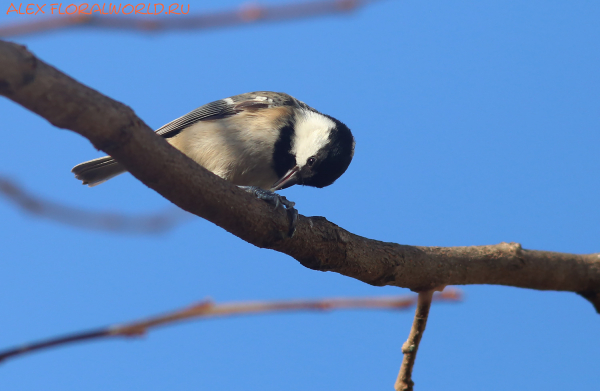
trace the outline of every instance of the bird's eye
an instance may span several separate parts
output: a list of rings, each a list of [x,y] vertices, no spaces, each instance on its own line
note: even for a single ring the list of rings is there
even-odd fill
[[[316,159],[314,157],[310,157],[307,161],[307,163],[310,167],[311,166],[315,163]]]

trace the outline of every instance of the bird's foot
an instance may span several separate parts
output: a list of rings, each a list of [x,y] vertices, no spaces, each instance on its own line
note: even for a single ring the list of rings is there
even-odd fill
[[[294,207],[295,203],[286,199],[286,197],[270,191],[254,186],[238,186],[242,189],[254,195],[258,198],[267,202],[273,205],[275,210],[280,206],[284,206],[290,222],[290,225],[288,234],[289,238],[293,236],[295,232],[298,219],[298,211]]]

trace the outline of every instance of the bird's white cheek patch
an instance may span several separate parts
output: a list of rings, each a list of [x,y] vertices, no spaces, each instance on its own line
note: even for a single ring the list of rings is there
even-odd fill
[[[299,165],[304,165],[309,158],[314,155],[329,142],[330,130],[335,127],[335,123],[327,117],[317,113],[305,111],[302,115],[298,116],[296,120],[295,135],[294,143],[292,147],[292,153],[296,156],[296,160]]]

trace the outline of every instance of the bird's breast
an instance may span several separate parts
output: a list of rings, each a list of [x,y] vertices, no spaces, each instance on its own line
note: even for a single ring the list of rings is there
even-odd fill
[[[267,190],[279,179],[273,168],[273,153],[274,145],[279,136],[277,113],[272,111],[280,108],[272,108],[267,110],[269,115],[258,115],[252,112],[243,112],[227,118],[216,120],[199,121],[168,140],[174,146],[208,170],[225,179],[237,185],[246,186],[257,186]]]

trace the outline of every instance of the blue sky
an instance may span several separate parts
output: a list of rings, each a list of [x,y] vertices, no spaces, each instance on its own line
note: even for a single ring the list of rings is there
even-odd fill
[[[74,29],[15,39],[46,61],[80,81],[132,107],[154,129],[209,101],[256,90],[284,91],[347,123],[357,139],[355,158],[346,174],[328,189],[294,188],[284,191],[304,215],[321,215],[352,232],[376,239],[414,245],[455,246],[518,241],[526,248],[578,253],[599,252],[600,136],[600,3],[590,1],[382,1],[351,15],[196,32],[173,32],[147,35],[110,31]],[[0,240],[2,272],[0,278],[0,347],[128,320],[177,308],[207,297],[227,301],[408,294],[407,289],[373,287],[337,274],[310,271],[285,255],[253,247],[198,217],[163,235],[126,235],[84,230],[29,216],[0,200]],[[158,390],[225,389],[272,390],[391,389],[401,360],[400,349],[412,323],[412,312],[347,311],[324,314],[291,314],[204,321],[159,330],[140,340],[95,342],[48,351],[10,361],[0,367],[3,390]],[[597,389],[600,318],[586,301],[571,293],[541,292],[500,286],[466,286],[464,304],[435,304],[414,372],[418,390]],[[69,171],[75,164],[100,155],[88,141],[71,132],[54,128],[44,120],[6,99],[0,99],[1,131],[0,172],[47,199],[91,210],[150,214],[171,204],[127,174],[92,189],[80,185]],[[191,2],[191,13],[239,6],[240,2],[229,0],[209,3]],[[33,20],[0,12],[0,22]]]

